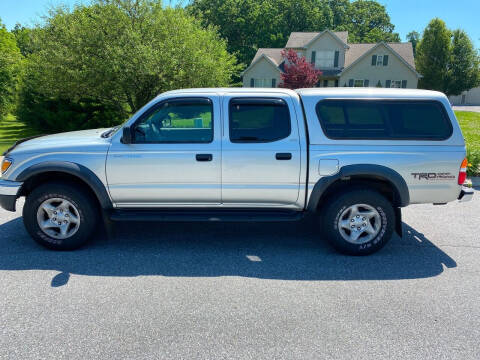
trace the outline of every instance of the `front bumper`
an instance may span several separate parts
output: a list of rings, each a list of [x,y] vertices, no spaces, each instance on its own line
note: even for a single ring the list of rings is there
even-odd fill
[[[475,191],[471,188],[467,188],[469,187],[462,186],[462,189],[458,198],[459,201],[462,202],[466,202],[472,200],[474,192]]]
[[[16,209],[15,204],[16,206],[16,199],[18,198],[18,194],[23,183],[5,180],[0,179],[0,207],[6,210],[11,211],[15,211]]]

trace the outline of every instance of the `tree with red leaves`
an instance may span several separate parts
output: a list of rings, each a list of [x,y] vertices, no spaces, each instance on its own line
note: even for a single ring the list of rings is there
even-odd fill
[[[316,70],[313,64],[307,62],[304,56],[299,56],[294,50],[290,49],[291,50],[283,50],[282,55],[285,60],[283,73],[281,75],[281,82],[278,87],[293,89],[315,87],[322,73],[320,70]]]

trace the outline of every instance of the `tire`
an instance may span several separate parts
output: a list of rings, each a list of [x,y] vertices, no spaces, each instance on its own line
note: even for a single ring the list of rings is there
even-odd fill
[[[323,219],[322,229],[325,235],[330,244],[338,251],[344,254],[358,256],[371,254],[381,249],[391,238],[393,234],[395,222],[395,214],[392,204],[383,196],[374,190],[356,188],[345,192],[330,199],[322,211]]]
[[[31,237],[38,243],[43,246],[50,249],[63,251],[76,249],[86,244],[90,239],[96,227],[100,214],[95,199],[88,191],[77,185],[63,182],[52,182],[41,185],[35,189],[27,196],[23,210],[23,220],[26,228]],[[47,225],[42,229],[40,223]]]

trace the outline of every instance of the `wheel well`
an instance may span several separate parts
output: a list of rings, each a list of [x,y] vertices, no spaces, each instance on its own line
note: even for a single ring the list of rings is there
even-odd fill
[[[93,190],[85,181],[78,177],[74,175],[68,173],[56,171],[50,171],[37,174],[30,177],[24,182],[20,191],[19,196],[28,196],[34,189],[43,184],[53,181],[58,182],[62,182],[70,184],[81,188],[91,194],[92,198],[95,199],[96,204],[99,209],[101,206],[100,201]]]
[[[396,207],[400,206],[401,202],[400,195],[398,191],[392,183],[386,179],[375,175],[354,175],[339,179],[332,183],[321,195],[318,204],[318,209],[321,207],[333,196],[344,190],[354,187],[371,189],[378,192],[384,196]]]

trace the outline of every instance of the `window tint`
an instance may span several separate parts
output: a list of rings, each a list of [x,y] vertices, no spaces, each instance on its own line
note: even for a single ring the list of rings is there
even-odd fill
[[[135,143],[205,143],[213,141],[213,110],[211,102],[207,99],[174,99],[163,103],[145,117],[135,124]]]
[[[363,100],[324,100],[317,103],[317,114],[325,134],[330,138],[341,139],[369,139],[440,140],[448,138],[452,132],[451,124],[441,104],[434,101],[395,101],[387,100],[383,101]]]
[[[288,137],[291,131],[290,119],[288,107],[281,99],[232,99],[230,103],[230,142],[273,142]]]

